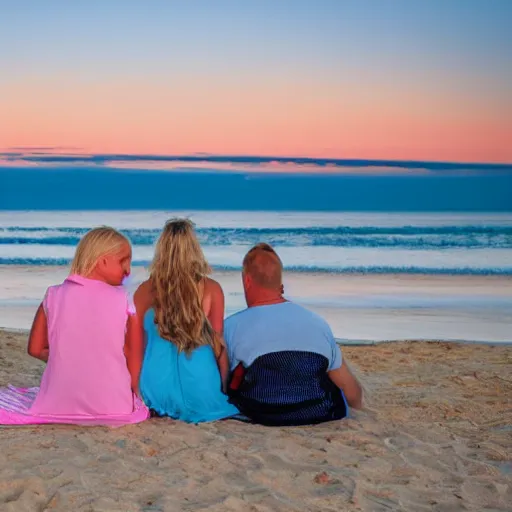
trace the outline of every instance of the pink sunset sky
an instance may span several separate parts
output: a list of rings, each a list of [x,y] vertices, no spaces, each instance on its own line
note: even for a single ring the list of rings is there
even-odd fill
[[[86,153],[259,155],[503,163],[512,162],[512,68],[504,65],[511,60],[512,39],[502,18],[512,10],[508,2],[472,2],[483,7],[470,12],[456,2],[403,2],[375,4],[372,16],[357,2],[288,2],[289,11],[263,1],[251,7],[220,1],[216,10],[203,1],[203,11],[186,6],[171,8],[172,2],[156,2],[151,11],[138,2],[113,2],[67,5],[63,2],[33,3],[30,10],[14,3],[1,15],[0,150],[19,147],[58,147]]]

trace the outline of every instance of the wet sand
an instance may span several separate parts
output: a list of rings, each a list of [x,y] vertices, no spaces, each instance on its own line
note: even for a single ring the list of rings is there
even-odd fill
[[[355,511],[406,510],[415,511],[510,510],[512,499],[512,346],[495,346],[402,341],[371,346],[343,347],[343,352],[366,389],[366,407],[350,419],[312,427],[272,428],[243,424],[232,420],[194,426],[166,419],[152,419],[143,424],[116,429],[55,426],[0,428],[0,511],[201,511]],[[26,355],[26,334],[0,331],[0,385],[37,385],[44,365]]]
[[[336,337],[346,343],[406,339],[470,340],[484,342],[512,342],[512,276],[499,276],[384,274],[337,274],[298,272],[285,272],[284,279],[286,297],[314,311],[327,320]],[[70,269],[64,266],[0,265],[0,326],[12,329],[29,329],[36,311],[48,287],[64,281]],[[240,273],[233,271],[218,271],[212,275],[221,284],[225,294],[226,317],[246,307]],[[133,293],[138,284],[148,277],[144,267],[134,267],[127,288]]]

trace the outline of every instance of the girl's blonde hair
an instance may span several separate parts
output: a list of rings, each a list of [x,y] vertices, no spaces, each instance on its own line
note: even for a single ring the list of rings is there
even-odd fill
[[[100,226],[89,231],[82,237],[77,246],[73,260],[71,264],[71,274],[77,274],[86,277],[91,274],[99,258],[105,255],[115,253],[125,244],[130,244],[129,239],[113,228],[106,226]]]
[[[193,223],[187,219],[171,219],[166,223],[157,243],[154,257],[150,270],[150,279],[153,291],[153,305],[156,324],[161,337],[174,343],[180,351],[190,352],[200,346],[211,345],[217,356],[222,349],[223,343],[221,338],[216,335],[203,310],[200,284],[211,271],[195,233]]]

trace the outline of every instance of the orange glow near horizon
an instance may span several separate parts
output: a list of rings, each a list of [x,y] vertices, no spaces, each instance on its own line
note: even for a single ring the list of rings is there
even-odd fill
[[[350,83],[341,91],[337,85],[257,82],[237,86],[220,81],[201,86],[189,82],[158,83],[133,80],[84,83],[64,76],[34,83],[27,80],[0,85],[0,147],[75,147],[82,153],[170,154],[174,155],[204,153],[210,154],[332,158],[347,158],[501,163],[512,163],[511,124],[512,109],[499,102],[474,102],[457,94],[425,95],[422,90],[380,89],[378,94]]]
[[[199,0],[195,2],[114,2],[68,2],[51,0],[35,2],[4,2],[1,12],[0,51],[0,150],[15,147],[77,148],[88,154],[190,155],[195,154],[385,160],[445,161],[463,163],[512,163],[512,42],[510,26],[512,2],[416,1],[372,2],[370,10],[365,2],[327,0],[317,3],[292,0],[246,2]]]

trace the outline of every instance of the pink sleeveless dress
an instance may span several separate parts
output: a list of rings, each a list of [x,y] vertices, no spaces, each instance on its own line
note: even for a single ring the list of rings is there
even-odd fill
[[[49,359],[41,381],[40,388],[0,388],[0,425],[19,425],[53,423],[118,426],[145,421],[149,416],[149,412],[143,401],[131,392],[131,381],[124,353],[125,332],[128,315],[134,314],[135,310],[123,289],[76,275],[71,275],[60,285],[50,287],[47,291],[43,303],[48,325]]]

